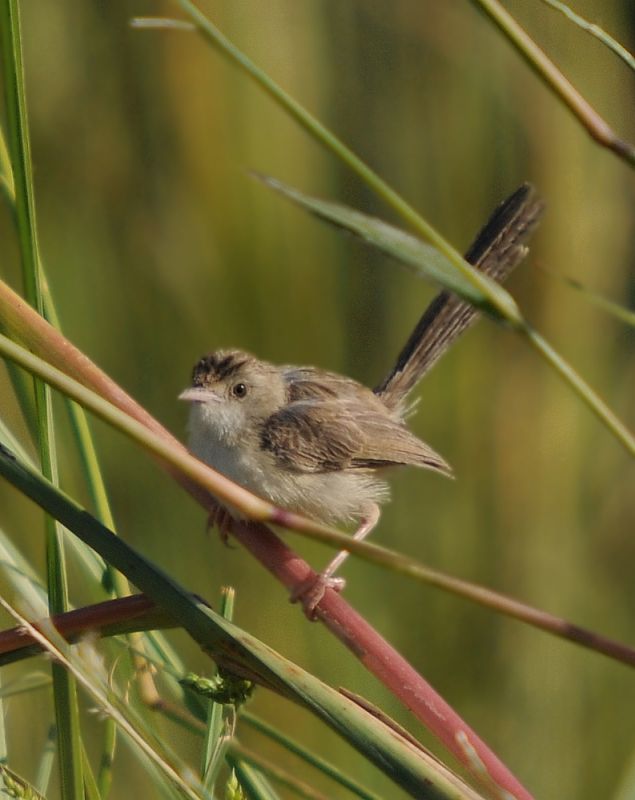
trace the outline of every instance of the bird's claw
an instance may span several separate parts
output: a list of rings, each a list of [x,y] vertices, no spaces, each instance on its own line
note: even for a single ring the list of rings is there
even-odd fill
[[[339,593],[345,588],[346,582],[344,578],[338,577],[334,577],[325,573],[312,574],[312,575],[294,587],[290,595],[290,603],[300,602],[306,617],[311,621],[315,621],[317,617],[316,609],[323,598],[328,588]]]
[[[230,547],[229,540],[229,534],[233,517],[225,508],[217,504],[212,511],[210,511],[207,521],[206,529],[208,533],[213,527],[217,527],[220,539],[225,546]]]

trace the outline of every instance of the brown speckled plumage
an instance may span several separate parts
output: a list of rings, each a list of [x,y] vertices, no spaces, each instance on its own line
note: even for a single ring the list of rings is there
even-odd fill
[[[449,293],[441,293],[427,309],[386,379],[373,391],[349,378],[312,367],[276,366],[239,350],[221,350],[201,358],[194,368],[191,387],[181,396],[192,403],[190,426],[190,446],[196,455],[238,483],[279,506],[330,522],[363,520],[358,535],[366,533],[379,516],[378,504],[389,497],[383,470],[398,465],[412,465],[447,474],[451,471],[442,457],[409,430],[404,421],[407,395],[453,340],[477,318],[476,310]],[[486,273],[502,280],[526,253],[525,243],[543,209],[530,187],[524,185],[496,210],[468,253],[469,260]]]

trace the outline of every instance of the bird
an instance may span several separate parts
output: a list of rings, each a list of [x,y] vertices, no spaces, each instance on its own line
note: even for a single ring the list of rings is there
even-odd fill
[[[445,290],[430,303],[384,380],[372,390],[349,377],[314,366],[275,365],[240,349],[218,349],[200,358],[193,368],[191,383],[178,397],[189,403],[189,449],[198,458],[238,484],[279,507],[296,512],[328,524],[356,524],[354,539],[364,539],[379,522],[381,505],[390,499],[386,473],[398,466],[413,466],[449,476],[453,473],[445,459],[410,430],[406,422],[413,405],[407,401],[412,390],[460,334],[478,317],[477,309]],[[466,259],[494,280],[502,281],[528,252],[525,243],[541,215],[543,206],[530,184],[524,184],[496,209],[466,254]],[[345,582],[333,575],[348,554],[342,551],[318,576],[297,589],[291,599],[301,600],[308,618],[312,618],[327,586],[340,591]],[[237,509],[226,507],[217,516],[221,529],[228,524],[228,517],[241,517]]]

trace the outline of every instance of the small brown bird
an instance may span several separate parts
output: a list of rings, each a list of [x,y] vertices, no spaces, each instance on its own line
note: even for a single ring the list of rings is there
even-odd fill
[[[379,505],[388,499],[389,491],[383,472],[392,466],[411,465],[451,475],[450,467],[433,449],[408,430],[404,421],[408,394],[453,341],[478,316],[474,308],[444,291],[428,307],[386,379],[373,391],[352,379],[314,367],[276,366],[239,350],[220,350],[202,358],[193,369],[192,385],[179,396],[192,404],[189,419],[190,449],[196,456],[243,487],[281,507],[329,523],[356,522],[356,540],[370,533],[380,517]],[[505,278],[527,252],[524,243],[543,210],[531,187],[524,185],[497,209],[466,255],[466,259],[497,280]],[[328,586],[340,589],[344,582],[330,577],[347,555],[343,552],[321,574],[321,578],[299,593],[309,617]]]

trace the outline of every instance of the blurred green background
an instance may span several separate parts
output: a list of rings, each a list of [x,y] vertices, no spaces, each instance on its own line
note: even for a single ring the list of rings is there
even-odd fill
[[[335,199],[395,222],[395,218],[350,173],[317,146],[252,85],[193,34],[130,30],[130,16],[179,14],[176,4],[146,1],[102,3],[23,3],[25,60],[41,248],[66,334],[176,434],[184,437],[186,409],[176,401],[198,356],[220,346],[239,346],[272,361],[313,364],[346,373],[373,386],[383,376],[434,290],[394,264],[312,219],[248,176],[253,167],[312,194]],[[535,183],[549,207],[530,256],[509,285],[529,317],[631,427],[635,426],[633,333],[535,266],[568,274],[626,306],[635,302],[632,174],[621,161],[596,146],[471,3],[461,0],[269,0],[219,1],[202,5],[222,30],[419,209],[452,242],[463,250],[493,207],[524,179]],[[456,482],[416,471],[399,472],[375,539],[451,573],[489,586],[625,641],[634,641],[634,466],[618,443],[541,361],[514,336],[484,321],[440,363],[420,390],[421,401],[411,426],[454,465]],[[348,599],[395,644],[541,799],[614,797],[635,748],[635,676],[626,668],[456,599],[352,559],[345,569]],[[189,587],[214,602],[224,583],[237,587],[236,622],[331,684],[349,687],[374,701],[439,753],[425,731],[318,625],[309,625],[275,582],[246,554],[205,535],[204,515],[149,459],[118,434],[96,423],[94,428],[121,535]],[[635,139],[632,74],[603,47],[538,1],[506,4],[624,139]],[[261,691],[252,706],[389,798],[403,795],[309,715]],[[51,718],[42,695],[11,701],[12,766],[28,775]],[[0,488],[0,523],[36,564],[43,564],[42,515],[3,484]],[[635,13],[629,0],[579,1],[575,9],[602,24],[626,45],[635,40]],[[122,749],[112,797],[147,796],[146,776]],[[9,214],[1,209],[2,274],[18,285],[17,248]],[[87,498],[72,448],[62,446],[63,486],[80,498]],[[242,741],[300,773],[305,770],[245,728]],[[181,635],[171,635],[190,669],[209,670],[209,662]],[[0,374],[0,406],[21,430],[6,374]],[[329,551],[288,536],[316,567],[327,562]],[[179,734],[182,751],[195,760],[199,742]],[[93,599],[76,579],[73,602]]]

